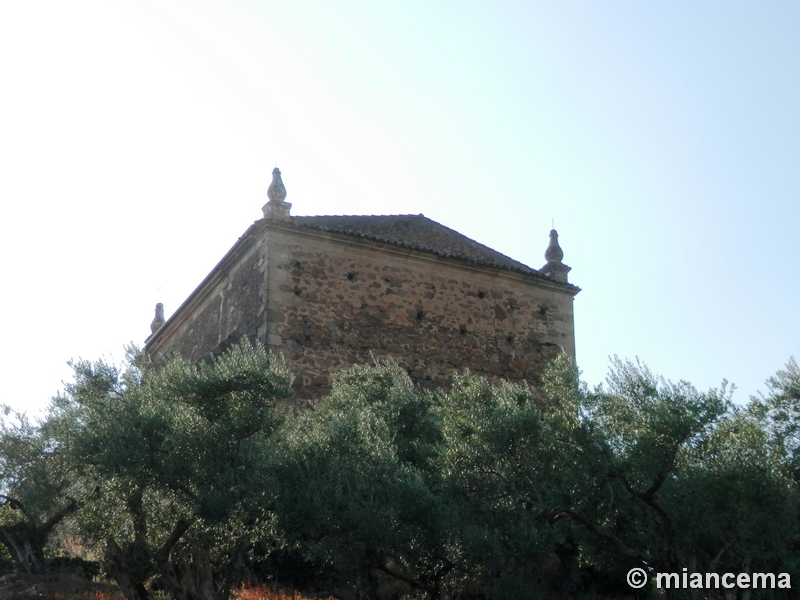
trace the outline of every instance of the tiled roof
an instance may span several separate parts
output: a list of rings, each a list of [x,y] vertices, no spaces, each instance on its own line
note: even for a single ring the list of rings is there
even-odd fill
[[[537,270],[510,258],[430,219],[421,215],[362,216],[292,216],[291,221],[298,225],[315,229],[369,239],[463,261],[543,277]]]

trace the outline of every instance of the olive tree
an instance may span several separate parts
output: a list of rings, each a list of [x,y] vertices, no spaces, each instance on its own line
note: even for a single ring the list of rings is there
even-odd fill
[[[45,569],[44,548],[55,528],[90,496],[91,492],[76,475],[72,466],[59,451],[54,439],[54,428],[46,424],[34,424],[25,415],[13,412],[4,406],[0,429],[0,541],[18,566],[29,573],[37,573]]]
[[[276,486],[281,488],[276,507],[279,528],[286,537],[286,542],[298,545],[309,556],[325,562],[352,577],[363,595],[375,596],[373,575],[379,571],[433,598],[445,597],[467,569],[453,514],[458,508],[442,493],[440,408],[441,396],[417,390],[405,372],[393,363],[380,363],[373,367],[357,366],[344,370],[334,379],[332,395],[321,400],[316,407],[286,424],[279,454],[274,458]]]
[[[772,466],[760,428],[731,407],[728,388],[700,392],[686,382],[673,383],[656,376],[638,362],[614,360],[606,387],[590,391],[579,382],[577,368],[564,355],[551,366],[539,390],[508,384],[496,386],[468,374],[458,378],[444,406],[445,460],[450,484],[456,492],[473,500],[475,522],[506,522],[505,527],[494,527],[496,543],[516,549],[515,556],[553,551],[562,559],[570,586],[579,586],[576,558],[599,579],[607,578],[624,591],[624,572],[636,564],[652,571],[678,572],[685,566],[710,571],[725,563],[744,568],[758,560],[762,565],[779,555],[783,532],[792,530],[791,491]]]
[[[58,446],[84,478],[98,487],[99,495],[80,512],[79,520],[87,536],[103,546],[105,570],[116,580],[128,600],[143,600],[149,596],[145,584],[157,573],[175,599],[227,600],[235,569],[254,540],[268,527],[263,470],[272,434],[280,422],[276,401],[290,394],[291,377],[283,366],[261,348],[244,340],[219,357],[192,366],[176,359],[157,369],[143,355],[133,355],[123,371],[101,363],[76,362],[75,380],[55,402],[51,419],[64,424]]]

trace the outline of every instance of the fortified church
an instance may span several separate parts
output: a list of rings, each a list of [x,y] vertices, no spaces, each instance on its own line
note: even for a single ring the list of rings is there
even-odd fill
[[[562,351],[575,357],[573,298],[581,290],[569,282],[556,230],[551,230],[543,268],[533,269],[421,215],[361,216],[292,216],[280,172],[276,167],[261,220],[256,220],[167,321],[160,303],[144,349],[157,361],[175,352],[190,363],[219,353],[245,335],[282,354],[295,377],[296,397],[302,401],[328,393],[331,374],[348,365],[371,362],[373,357],[394,359],[423,388],[447,385],[453,374],[466,368],[495,380],[504,379],[536,383],[547,364]]]

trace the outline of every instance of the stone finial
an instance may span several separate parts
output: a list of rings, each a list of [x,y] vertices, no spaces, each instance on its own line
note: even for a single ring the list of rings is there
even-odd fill
[[[280,171],[277,167],[272,171],[273,179],[267,191],[269,202],[262,207],[264,218],[273,219],[288,219],[291,207],[291,203],[284,202],[287,195],[286,189],[282,181]]]
[[[564,254],[558,242],[558,232],[553,228],[550,232],[550,241],[547,249],[544,255],[545,259],[549,262],[553,261],[558,262],[562,262]]]
[[[152,335],[154,334],[164,325],[165,321],[164,312],[164,308],[162,303],[157,303],[155,309],[155,317],[150,326]]]
[[[558,282],[564,283],[568,282],[567,276],[571,268],[562,262],[564,254],[558,242],[558,232],[553,228],[550,232],[550,241],[544,255],[547,262],[539,271],[544,275],[553,279]]]

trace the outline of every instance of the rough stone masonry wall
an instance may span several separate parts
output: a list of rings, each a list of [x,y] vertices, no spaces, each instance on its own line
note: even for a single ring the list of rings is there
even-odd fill
[[[284,353],[295,375],[299,399],[318,397],[329,390],[330,375],[348,364],[371,362],[371,357],[392,357],[424,388],[447,385],[453,374],[465,368],[494,379],[524,380],[535,384],[548,363],[562,350],[574,356],[572,295],[555,285],[507,271],[467,265],[451,260],[358,240],[324,234],[296,235],[288,228],[282,232],[269,232],[268,306],[267,321],[259,332],[261,340]]]
[[[229,269],[223,269],[212,272],[210,281],[201,286],[161,332],[148,352],[158,360],[175,352],[188,362],[194,362],[207,355],[218,353],[244,335],[255,338],[259,329],[264,330],[263,324],[266,319],[267,295],[267,239],[261,236],[255,235],[246,238],[246,243],[238,247]]]

